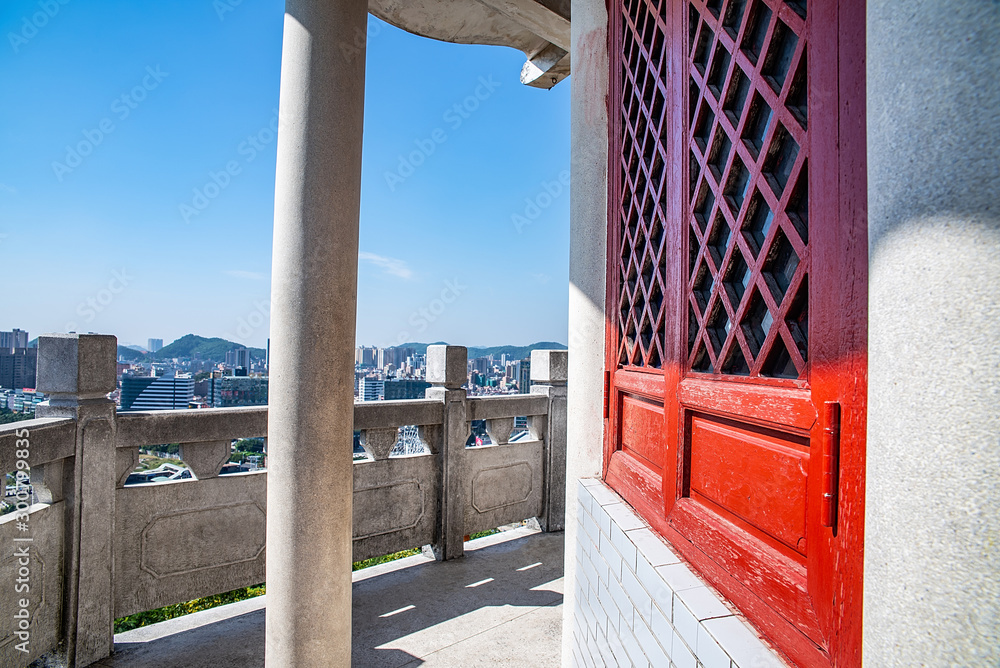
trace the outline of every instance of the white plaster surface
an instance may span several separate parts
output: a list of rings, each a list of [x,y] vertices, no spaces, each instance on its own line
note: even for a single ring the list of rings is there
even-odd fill
[[[571,220],[569,308],[569,368],[567,442],[566,530],[567,546],[576,541],[576,480],[600,474],[603,431],[603,368],[605,329],[605,286],[608,132],[606,97],[608,89],[607,12],[602,0],[572,0],[572,55],[573,67],[571,107]],[[567,600],[572,599],[576,565],[569,550],[566,563]],[[567,641],[572,632],[572,620],[567,616],[563,630],[563,663],[569,663],[571,647]]]
[[[864,661],[869,666],[1000,666],[1000,368],[1000,158],[996,149],[1000,135],[1000,3],[955,0],[898,4],[880,0],[867,3],[869,282],[869,393],[865,546]]]

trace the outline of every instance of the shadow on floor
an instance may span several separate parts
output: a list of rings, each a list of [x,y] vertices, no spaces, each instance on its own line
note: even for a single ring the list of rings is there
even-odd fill
[[[419,556],[356,572],[353,588],[353,665],[376,668],[396,668],[416,666],[557,666],[559,662],[562,590],[563,534],[541,534],[520,530],[469,542],[465,558],[441,564]],[[252,668],[264,665],[264,598],[260,597],[117,635],[114,656],[92,666],[115,668]]]

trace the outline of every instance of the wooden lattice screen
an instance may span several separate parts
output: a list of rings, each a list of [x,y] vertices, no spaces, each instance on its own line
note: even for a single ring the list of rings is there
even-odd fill
[[[618,298],[619,325],[618,356],[620,366],[660,368],[664,354],[665,311],[664,306],[665,281],[664,262],[665,178],[666,148],[660,137],[665,133],[667,84],[664,52],[666,27],[662,13],[642,0],[631,0],[627,5],[623,25],[623,47],[619,53],[622,91],[619,122],[621,137],[618,212],[621,220],[618,263],[620,288]]]
[[[689,154],[688,265],[688,368],[697,372],[793,378],[805,377],[808,356],[807,333],[809,243],[808,239],[808,136],[806,90],[806,3],[729,1],[715,1],[689,3],[689,112],[686,136]]]

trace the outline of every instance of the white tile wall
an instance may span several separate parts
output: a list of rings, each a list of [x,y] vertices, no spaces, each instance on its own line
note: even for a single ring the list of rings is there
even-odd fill
[[[582,479],[578,485],[578,544],[574,547],[576,555],[576,593],[574,614],[573,666],[620,668],[779,668],[787,665],[761,641],[754,630],[728,608],[722,597],[695,575],[622,499],[598,479]]]

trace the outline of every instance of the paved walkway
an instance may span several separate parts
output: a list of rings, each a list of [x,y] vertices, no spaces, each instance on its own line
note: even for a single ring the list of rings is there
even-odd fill
[[[442,564],[420,555],[353,573],[353,665],[367,668],[515,666],[522,667],[557,667],[560,662],[562,599],[563,533],[544,534],[522,528],[466,543],[466,558]],[[115,636],[115,655],[91,668],[255,668],[264,666],[264,612],[265,596],[197,613]]]

